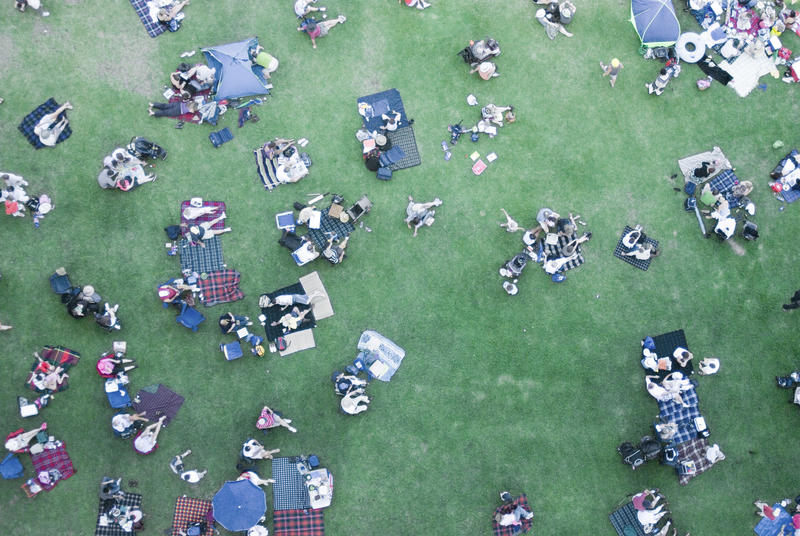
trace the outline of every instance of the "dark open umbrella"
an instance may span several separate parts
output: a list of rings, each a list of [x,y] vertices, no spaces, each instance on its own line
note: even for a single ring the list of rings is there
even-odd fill
[[[263,490],[247,479],[236,481],[227,481],[215,495],[212,501],[214,519],[230,532],[244,531],[256,525],[266,511],[266,498]]]

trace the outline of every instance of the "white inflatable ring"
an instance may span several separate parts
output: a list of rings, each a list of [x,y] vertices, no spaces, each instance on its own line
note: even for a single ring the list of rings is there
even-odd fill
[[[701,36],[694,32],[685,32],[679,36],[675,46],[678,57],[682,61],[693,64],[699,62],[705,56],[706,46]]]

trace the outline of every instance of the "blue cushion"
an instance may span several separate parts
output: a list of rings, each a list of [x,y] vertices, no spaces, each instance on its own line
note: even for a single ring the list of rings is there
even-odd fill
[[[209,138],[214,147],[218,147],[223,144],[233,139],[233,135],[230,130],[226,127],[217,132],[213,132],[209,134]]]
[[[24,473],[24,470],[22,465],[18,458],[13,453],[9,453],[0,463],[0,473],[3,479],[14,479],[22,477]]]
[[[392,170],[388,167],[380,167],[377,172],[377,178],[383,180],[390,180],[392,177]]]
[[[237,341],[229,343],[220,345],[220,350],[224,353],[226,360],[230,361],[243,357],[243,352],[240,343]]]

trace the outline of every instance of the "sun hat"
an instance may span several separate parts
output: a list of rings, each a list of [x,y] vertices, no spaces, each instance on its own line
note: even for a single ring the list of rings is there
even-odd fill
[[[85,285],[82,290],[82,293],[86,296],[93,296],[95,292],[95,290],[93,286],[89,285]]]
[[[615,68],[619,67],[620,63],[620,62],[617,58],[613,58],[611,61],[611,66]]]
[[[43,215],[49,213],[52,209],[52,202],[50,198],[46,194],[42,194],[39,199],[39,206],[37,212]]]
[[[482,62],[479,66],[478,73],[481,78],[485,80],[490,79],[496,70],[496,66],[491,62]]]

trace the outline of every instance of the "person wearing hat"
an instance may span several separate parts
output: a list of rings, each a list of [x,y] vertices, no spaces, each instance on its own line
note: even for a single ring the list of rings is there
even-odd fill
[[[311,39],[312,47],[316,50],[316,38],[326,36],[329,32],[329,30],[338,24],[346,22],[346,17],[343,15],[339,15],[336,19],[328,20],[322,22],[318,22],[312,19],[304,19],[300,26],[297,30],[307,33]]]
[[[82,289],[78,296],[78,298],[86,301],[90,303],[99,303],[102,299],[100,295],[97,293],[92,285],[85,285]]]
[[[483,80],[488,80],[492,78],[500,76],[500,74],[496,72],[496,65],[492,62],[488,61],[484,61],[479,64],[468,72],[473,73],[477,72]]]
[[[545,29],[548,37],[553,40],[558,32],[568,37],[572,37],[574,35],[566,30],[565,25],[570,23],[575,13],[575,7],[571,2],[566,1],[559,5],[558,2],[552,1],[548,3],[546,8],[537,10],[535,17]]]
[[[610,85],[613,89],[618,75],[620,71],[625,66],[617,58],[613,58],[609,65],[605,65],[601,60],[600,65],[603,71],[602,77],[609,76]]]

